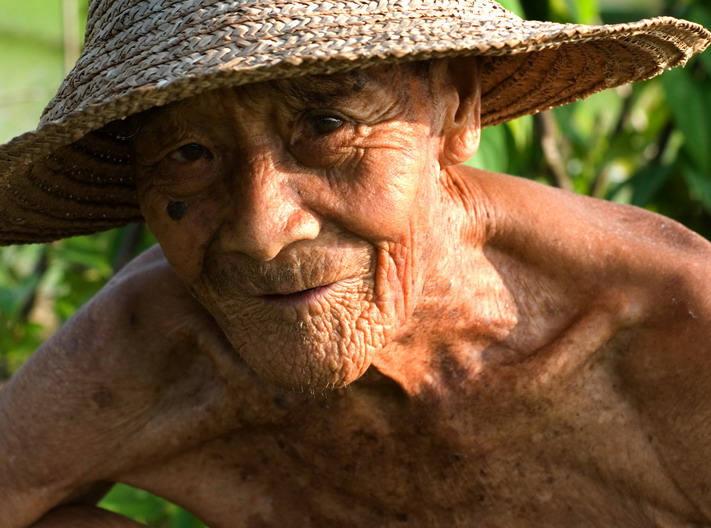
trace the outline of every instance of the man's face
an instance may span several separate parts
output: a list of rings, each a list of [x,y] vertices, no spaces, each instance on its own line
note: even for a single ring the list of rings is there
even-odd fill
[[[140,202],[144,216],[172,266],[217,321],[246,362],[260,374],[282,385],[318,389],[344,386],[360,376],[411,313],[431,267],[440,252],[432,232],[442,201],[439,191],[442,120],[442,110],[428,80],[409,67],[387,67],[354,73],[270,82],[211,92],[150,112],[135,142]]]

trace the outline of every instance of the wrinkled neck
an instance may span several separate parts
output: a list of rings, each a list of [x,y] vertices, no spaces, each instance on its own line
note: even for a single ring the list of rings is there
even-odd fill
[[[442,173],[440,200],[430,230],[434,242],[428,247],[437,257],[426,259],[429,264],[414,308],[406,323],[396,333],[393,342],[380,353],[374,364],[379,370],[399,383],[407,393],[415,393],[437,376],[442,361],[459,363],[469,376],[478,368],[475,362],[476,350],[483,350],[493,342],[503,340],[517,323],[517,315],[511,292],[488,257],[485,250],[488,233],[493,232],[493,216],[485,194],[478,188],[474,173],[455,167]]]

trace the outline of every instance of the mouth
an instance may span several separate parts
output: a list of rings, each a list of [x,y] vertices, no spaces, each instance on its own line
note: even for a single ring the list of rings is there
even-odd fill
[[[294,292],[285,294],[270,294],[262,295],[261,298],[272,303],[284,305],[290,305],[307,304],[318,300],[331,290],[334,283],[324,285]]]

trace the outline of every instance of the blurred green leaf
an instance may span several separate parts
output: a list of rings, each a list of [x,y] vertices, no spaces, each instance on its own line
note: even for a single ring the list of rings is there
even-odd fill
[[[172,528],[204,528],[204,526],[201,522],[184,510],[181,509],[177,511],[173,517]]]
[[[54,257],[60,260],[69,266],[75,266],[87,269],[95,270],[100,276],[108,278],[112,272],[112,268],[107,258],[107,250],[97,243],[97,240],[86,237],[78,237],[64,241],[56,246]]]
[[[505,8],[517,14],[518,16],[523,17],[524,15],[524,11],[519,0],[500,0],[499,3]]]
[[[670,166],[663,166],[653,165],[644,167],[627,182],[633,189],[632,197],[630,202],[634,205],[643,207],[649,204],[671,175],[674,168]]]
[[[61,47],[62,37],[62,6],[60,1],[49,2],[45,0],[22,0],[21,2],[12,0],[1,0],[0,5],[2,12],[0,19],[0,33],[11,33],[19,35],[33,36],[34,41],[43,42],[52,47]]]
[[[593,24],[599,22],[599,10],[596,0],[567,0],[568,8],[569,12],[572,14],[574,22],[582,24]]]
[[[689,186],[694,197],[698,199],[703,205],[707,212],[711,213],[711,176],[707,173],[702,173],[691,167],[687,167],[683,174]]]
[[[130,487],[123,484],[116,484],[99,505],[108,510],[123,514],[139,522],[146,523],[152,528],[205,528],[203,524],[187,512],[146,491]]]
[[[687,15],[689,19],[702,25],[708,29],[711,29],[711,7],[706,0],[703,3],[701,2],[694,3],[690,8]],[[708,49],[697,57],[703,63],[707,73],[711,72],[711,50]]]
[[[668,103],[672,111],[675,123],[684,134],[685,140],[684,147],[699,168],[711,174],[711,126],[709,117],[711,109],[708,87],[703,87],[694,81],[690,72],[681,68],[677,68],[666,73],[662,78],[668,94]]]
[[[570,22],[584,24],[591,24],[597,22],[599,18],[599,10],[596,0],[550,0],[551,17],[556,21],[561,22]]]
[[[509,164],[507,153],[508,151],[505,125],[496,125],[498,126],[488,127],[482,131],[479,149],[476,155],[466,163],[477,168],[500,172],[508,172]]]

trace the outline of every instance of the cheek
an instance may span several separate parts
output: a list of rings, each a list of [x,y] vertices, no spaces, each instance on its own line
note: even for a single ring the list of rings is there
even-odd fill
[[[418,147],[412,146],[406,149],[375,149],[371,152],[366,151],[353,168],[345,175],[338,175],[332,179],[331,191],[335,191],[333,205],[339,220],[351,230],[373,242],[399,242],[402,236],[406,236],[412,226],[420,222],[420,214],[427,190],[427,182],[436,178],[432,166],[428,166],[426,152],[420,157]]]
[[[359,188],[347,199],[343,201],[346,212],[344,216],[359,224],[353,226],[353,229],[379,247],[392,246],[414,250],[428,235],[432,223],[433,205],[436,201],[436,182],[438,178],[438,166],[424,151],[421,156],[395,156],[391,153],[363,162],[363,176],[359,181]]]
[[[362,161],[363,175],[359,182],[359,188],[352,191],[352,198],[342,201],[344,209],[344,222],[349,222],[348,229],[365,238],[378,249],[375,280],[376,286],[376,301],[381,312],[392,312],[400,320],[406,319],[414,310],[425,282],[427,273],[427,263],[431,261],[435,252],[432,246],[432,226],[436,224],[437,184],[439,176],[439,166],[434,158],[427,155],[426,145],[421,156],[394,156],[391,152],[381,157]]]
[[[199,278],[202,271],[205,252],[221,222],[219,212],[222,208],[216,200],[196,199],[184,201],[185,209],[183,216],[177,220],[171,218],[170,209],[171,200],[155,189],[139,190],[139,199],[143,215],[150,230],[158,241],[168,261],[180,276],[190,284],[194,284]]]

